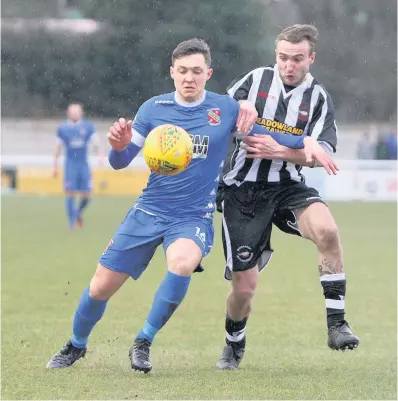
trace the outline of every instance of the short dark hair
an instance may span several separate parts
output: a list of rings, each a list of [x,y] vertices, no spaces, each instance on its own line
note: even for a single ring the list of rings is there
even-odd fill
[[[211,63],[211,59],[210,48],[208,44],[202,39],[197,38],[193,38],[182,42],[177,45],[172,54],[172,65],[174,65],[175,60],[189,55],[196,54],[203,54],[207,65],[210,67]]]
[[[292,43],[298,43],[307,40],[310,46],[310,54],[312,54],[315,48],[315,44],[317,43],[319,35],[317,29],[314,25],[304,24],[296,24],[283,29],[276,39],[276,43],[283,40]]]

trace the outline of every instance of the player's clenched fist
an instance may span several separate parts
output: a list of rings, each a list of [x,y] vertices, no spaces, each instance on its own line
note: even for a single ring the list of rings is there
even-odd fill
[[[123,118],[121,118],[111,126],[107,135],[108,141],[110,145],[113,149],[117,151],[121,151],[125,149],[130,143],[132,138],[132,120],[127,121]]]

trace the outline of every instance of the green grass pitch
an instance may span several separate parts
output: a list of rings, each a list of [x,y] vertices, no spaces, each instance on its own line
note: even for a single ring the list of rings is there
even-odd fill
[[[110,302],[104,317],[92,334],[86,358],[69,369],[50,371],[45,370],[46,361],[69,339],[73,314],[82,290],[87,286],[100,255],[132,202],[129,198],[96,198],[86,212],[86,228],[72,233],[67,230],[63,199],[58,197],[48,198],[11,196],[2,198],[2,399],[297,399],[397,399],[397,304],[396,205],[376,203],[335,203],[330,205],[339,225],[345,252],[345,262],[348,284],[346,302],[348,319],[361,340],[360,348],[351,352],[337,352],[327,349],[324,301],[317,271],[316,250],[310,242],[274,230],[272,245],[276,251],[271,264],[262,275],[248,327],[248,344],[245,358],[239,371],[219,372],[214,369],[224,342],[225,299],[230,285],[222,279],[224,263],[220,235],[220,215],[216,216],[216,242],[212,252],[205,260],[206,272],[195,275],[186,299],[164,330],[159,334],[152,348],[153,371],[148,375],[131,372],[127,352],[146,317],[155,291],[165,272],[166,266],[160,249],[139,282],[129,280]]]

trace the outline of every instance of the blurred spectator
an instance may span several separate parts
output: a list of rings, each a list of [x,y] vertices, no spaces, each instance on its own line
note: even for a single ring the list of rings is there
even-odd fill
[[[386,139],[386,135],[383,131],[378,133],[378,138],[376,144],[376,159],[379,160],[387,160],[389,159],[388,154],[389,152],[387,143]]]
[[[391,131],[387,133],[386,132],[385,139],[387,150],[387,158],[390,160],[397,160],[397,132],[395,131]]]
[[[359,141],[357,145],[357,158],[360,159],[366,160],[370,160],[375,158],[375,147],[373,143],[371,141],[369,132],[364,132],[361,139]]]

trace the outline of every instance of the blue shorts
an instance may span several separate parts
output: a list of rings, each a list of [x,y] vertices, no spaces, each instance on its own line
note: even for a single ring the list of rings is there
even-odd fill
[[[99,263],[105,267],[118,272],[129,274],[133,279],[137,280],[146,268],[153,256],[158,246],[162,244],[165,253],[168,246],[180,238],[185,238],[193,240],[200,248],[202,252],[202,257],[206,256],[209,252],[213,244],[214,231],[211,219],[200,218],[182,219],[177,219],[161,216],[157,216],[149,214],[140,209],[131,208],[128,213],[100,258]]]
[[[92,188],[91,170],[90,170],[89,166],[85,165],[80,166],[70,165],[66,165],[65,167],[63,180],[64,182],[64,191],[91,192]]]

